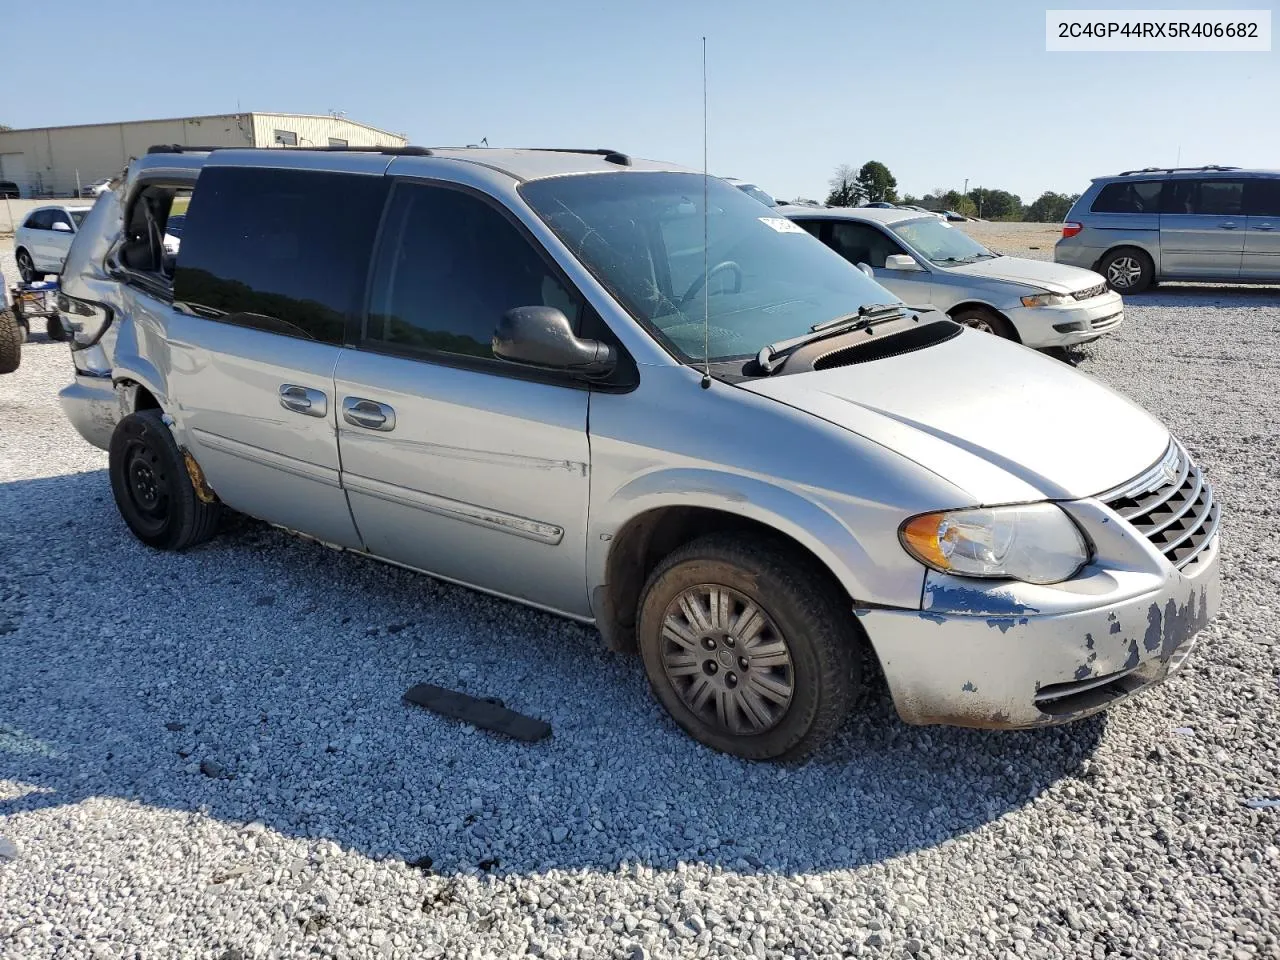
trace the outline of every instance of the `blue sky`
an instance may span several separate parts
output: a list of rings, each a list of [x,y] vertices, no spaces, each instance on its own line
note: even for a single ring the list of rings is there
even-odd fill
[[[836,165],[881,159],[911,193],[963,185],[1011,189],[1028,202],[1045,189],[1078,193],[1092,176],[1154,164],[1211,163],[1280,167],[1280,53],[1073,54],[1044,52],[1044,8],[1102,8],[1105,3],[941,2],[646,0],[449,1],[245,0],[169,5],[113,0],[107,13],[100,3],[60,3],[55,23],[39,4],[18,4],[5,16],[10,49],[41,53],[7,82],[0,100],[0,122],[23,127],[256,110],[310,113],[344,110],[350,118],[406,133],[415,144],[454,144],[603,146],[700,167],[702,155],[700,36],[708,36],[711,172],[751,180],[782,197],[821,197]],[[1269,7],[1245,0],[1218,8]],[[1167,1],[1159,7],[1213,7]],[[68,22],[92,26],[63,31]]]

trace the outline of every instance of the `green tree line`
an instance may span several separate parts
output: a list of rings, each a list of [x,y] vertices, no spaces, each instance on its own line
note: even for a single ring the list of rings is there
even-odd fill
[[[919,197],[910,194],[898,195],[896,179],[884,163],[872,160],[857,168],[847,164],[838,166],[829,184],[830,190],[825,203],[832,206],[857,206],[864,203],[885,202],[919,206],[936,211],[950,210],[967,216],[990,220],[1042,222],[1060,222],[1080,194],[1065,194],[1047,191],[1028,205],[1017,195],[1005,190],[976,187],[966,193],[939,187]]]

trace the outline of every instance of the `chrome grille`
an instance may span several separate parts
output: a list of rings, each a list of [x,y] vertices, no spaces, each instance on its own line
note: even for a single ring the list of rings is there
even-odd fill
[[[1072,296],[1077,300],[1081,301],[1091,299],[1101,295],[1108,289],[1105,282],[1092,287],[1079,291],[1073,293]]]
[[[1159,462],[1132,481],[1099,497],[1155,545],[1174,566],[1181,569],[1189,565],[1213,541],[1220,519],[1220,506],[1214,499],[1212,489],[1188,454],[1175,440]]]

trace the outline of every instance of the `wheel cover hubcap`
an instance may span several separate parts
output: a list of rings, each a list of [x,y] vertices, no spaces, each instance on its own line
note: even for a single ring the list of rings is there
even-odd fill
[[[989,321],[983,318],[978,318],[974,317],[965,321],[965,325],[977,330],[988,333],[994,333],[994,329]]]
[[[1133,286],[1141,275],[1141,266],[1135,257],[1118,257],[1111,262],[1107,270],[1107,276],[1113,286],[1126,288]]]
[[[702,720],[731,735],[757,735],[773,729],[785,717],[794,695],[795,673],[789,646],[774,620],[760,606],[743,594],[722,585],[696,585],[681,592],[666,608],[662,629],[662,664],[665,673],[683,704]]]
[[[25,251],[17,256],[17,264],[20,274],[25,282],[30,282],[30,278],[34,271],[33,263],[28,255]]]

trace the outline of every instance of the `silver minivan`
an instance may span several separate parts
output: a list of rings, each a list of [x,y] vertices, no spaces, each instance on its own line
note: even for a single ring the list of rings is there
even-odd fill
[[[74,335],[75,382],[61,393],[65,412],[86,440],[108,450],[111,489],[123,520],[141,541],[162,550],[188,548],[216,535],[220,510],[237,510],[320,541],[596,625],[611,649],[638,651],[657,699],[683,729],[712,747],[752,759],[801,756],[834,732],[857,702],[865,653],[877,658],[904,721],[1027,728],[1084,717],[1167,677],[1219,607],[1218,505],[1197,464],[1162,424],[1119,394],[1059,362],[903,303],[795,224],[723,181],[611,151],[503,150],[220,150],[207,154],[166,147],[134,162],[122,184],[98,201],[69,255],[62,306]],[[174,197],[192,191],[177,255],[162,243]]]
[[[1096,270],[1104,275],[1112,288],[1123,294],[1140,292],[1159,280],[1238,283],[1280,283],[1280,171],[1246,170],[1234,167],[1207,166],[1196,168],[1144,168],[1094,180],[1068,212],[1054,255],[1057,262]]]

